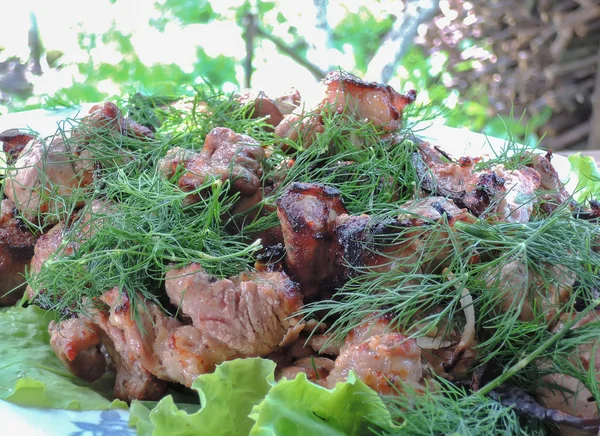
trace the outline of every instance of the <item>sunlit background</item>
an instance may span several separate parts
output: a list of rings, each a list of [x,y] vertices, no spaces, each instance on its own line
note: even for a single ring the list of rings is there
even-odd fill
[[[233,0],[53,0],[26,0],[0,4],[0,114],[42,107],[48,108],[113,99],[137,92],[149,94],[180,94],[207,83],[228,93],[250,86],[275,96],[294,86],[310,96],[325,72],[339,67],[367,79],[387,82],[399,91],[418,89],[418,103],[432,106],[446,124],[502,137],[509,129],[522,140],[535,144],[547,130],[546,142],[556,148],[585,148],[591,124],[593,86],[599,40],[591,38],[599,27],[578,2],[544,1],[521,8],[518,1],[502,0],[315,0],[297,1]],[[568,41],[553,21],[558,17],[563,21],[571,14],[584,17],[573,26]],[[568,70],[574,56],[582,68]]]

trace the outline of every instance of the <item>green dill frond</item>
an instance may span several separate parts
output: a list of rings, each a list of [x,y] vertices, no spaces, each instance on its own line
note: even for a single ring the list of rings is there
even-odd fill
[[[177,138],[177,146],[187,149],[197,150],[202,148],[205,138],[211,130],[217,127],[227,127],[238,133],[248,135],[262,142],[272,141],[270,131],[273,127],[266,122],[264,118],[252,118],[254,109],[251,105],[241,105],[233,94],[225,94],[210,88],[200,87],[192,97],[183,98],[172,104],[161,106],[160,111],[154,112],[160,125],[157,129],[157,135],[167,138]]]
[[[27,274],[30,287],[39,292],[37,299],[41,304],[60,311],[84,311],[84,297],[91,299],[116,286],[123,292],[127,293],[132,301],[136,301],[138,292],[144,297],[157,300],[167,268],[183,266],[191,262],[197,262],[210,273],[222,277],[234,275],[247,268],[255,251],[261,247],[258,243],[249,245],[238,236],[226,234],[220,218],[235,200],[228,193],[228,184],[214,179],[208,180],[194,192],[184,192],[155,169],[140,170],[134,161],[122,168],[115,169],[102,176],[97,196],[80,211],[76,220],[65,230],[61,247],[43,266],[39,272]],[[201,193],[205,196],[201,202],[191,205],[185,205],[186,195]]]
[[[384,401],[394,421],[398,424],[382,431],[381,435],[408,435],[412,436],[439,435],[461,435],[465,436],[502,435],[531,435],[544,433],[536,428],[535,423],[523,423],[514,410],[478,393],[471,393],[444,380],[440,379],[423,389],[417,389],[406,384],[399,395],[383,397]]]

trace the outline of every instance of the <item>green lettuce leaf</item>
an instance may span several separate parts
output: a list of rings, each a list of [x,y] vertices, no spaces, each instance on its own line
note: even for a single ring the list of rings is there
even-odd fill
[[[235,360],[219,365],[214,373],[199,376],[192,386],[199,394],[202,407],[196,406],[196,410],[185,410],[175,403],[171,396],[165,397],[152,409],[153,404],[147,404],[137,401],[132,402],[130,424],[136,427],[138,435],[146,436],[179,435],[262,435],[292,436],[309,434],[346,435],[360,435],[368,433],[369,429],[394,428],[389,414],[380,397],[352,374],[347,381],[330,390],[312,383],[302,373],[294,380],[274,382],[275,364],[269,360],[256,358]]]
[[[172,396],[165,397],[151,410],[141,402],[136,401],[132,402],[130,424],[136,426],[138,435],[212,435],[247,435],[254,423],[248,416],[255,405],[261,402],[274,382],[275,363],[269,360],[256,358],[228,361],[218,366],[214,373],[201,375],[192,383],[192,388],[198,392],[202,406],[195,413],[182,409],[174,403]]]
[[[114,381],[106,379],[91,384],[77,378],[68,372],[53,352],[49,344],[48,323],[55,317],[54,313],[45,311],[34,305],[26,308],[13,307],[0,310],[0,384],[0,399],[24,406],[78,410],[93,410],[108,409],[112,407],[128,407],[125,403],[117,400],[113,401],[108,400]]]
[[[589,156],[584,156],[579,153],[568,156],[568,159],[571,165],[571,178],[573,178],[577,181],[575,190],[576,192],[575,199],[580,202],[590,198],[596,199],[600,199],[600,172],[594,159]]]
[[[346,382],[337,384],[335,388],[330,390],[310,382],[306,378],[305,374],[301,373],[293,380],[282,380],[272,388],[261,404],[257,405],[250,416],[256,422],[250,434],[262,436],[331,435],[363,435],[382,427],[394,428],[390,415],[377,393],[368,387],[351,373]]]

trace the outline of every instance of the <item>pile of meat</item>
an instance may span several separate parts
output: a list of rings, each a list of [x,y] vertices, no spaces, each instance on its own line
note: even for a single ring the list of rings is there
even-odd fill
[[[549,212],[569,198],[551,162],[551,155],[533,155],[518,169],[481,165],[480,158],[462,157],[456,160],[432,144],[420,141],[413,159],[420,181],[418,198],[401,206],[395,219],[384,220],[368,215],[349,215],[338,190],[315,183],[291,183],[277,199],[276,210],[280,225],[269,234],[269,244],[282,247],[285,255],[275,260],[259,261],[253,269],[231,278],[212,277],[197,264],[170,268],[165,278],[166,297],[177,310],[177,317],[169,315],[161,307],[130,290],[129,295],[137,295],[137,319],[131,310],[132,302],[118,289],[107,290],[85,315],[50,324],[51,344],[56,354],[72,373],[91,382],[109,371],[116,371],[115,396],[124,400],[161,398],[170,382],[190,386],[196,376],[213,371],[218,364],[232,359],[259,356],[273,358],[278,364],[278,377],[291,378],[302,371],[313,381],[329,388],[346,379],[350,371],[380,393],[396,393],[407,383],[421,390],[434,373],[454,381],[467,377],[477,358],[473,309],[468,290],[462,300],[466,323],[461,327],[441,328],[420,339],[412,339],[388,319],[369,316],[340,343],[325,334],[326,325],[314,320],[307,321],[297,314],[306,302],[329,297],[356,272],[356,265],[378,271],[443,271],[451,252],[447,234],[439,234],[432,258],[423,259],[424,238],[433,223],[443,220],[452,228],[459,221],[472,222],[479,218],[526,224],[534,214]],[[56,214],[58,222],[37,238],[15,214],[35,222],[39,214],[57,207],[45,192],[53,186],[60,186],[59,196],[67,197],[90,184],[99,164],[89,145],[91,140],[83,129],[72,133],[80,138],[78,149],[69,149],[59,137],[48,143],[14,130],[0,136],[13,164],[5,179],[5,193],[0,220],[0,274],[11,279],[3,281],[0,294],[23,284],[22,273],[28,264],[35,273],[61,247],[69,218]],[[416,99],[414,90],[403,96],[388,86],[364,82],[350,74],[335,72],[326,76],[324,101],[309,110],[301,106],[298,92],[272,100],[262,93],[243,92],[239,97],[240,104],[251,105],[256,117],[266,117],[284,147],[291,139],[309,147],[324,130],[323,116],[335,112],[378,126],[383,138],[391,138],[401,125],[404,108]],[[272,191],[272,184],[264,183],[263,162],[267,150],[255,139],[223,127],[210,131],[200,152],[172,148],[159,163],[159,169],[188,193],[187,204],[201,201],[211,180],[230,180],[231,191],[239,194],[236,212],[242,214]],[[92,110],[82,125],[107,127],[120,134],[151,138],[153,133],[122,116],[114,105],[107,103]],[[499,270],[495,279],[524,289],[510,291],[520,299],[535,280],[520,282],[516,279],[530,273],[526,266],[514,264]],[[546,311],[567,299],[572,282],[540,298]],[[375,250],[392,230],[405,229],[406,238],[387,241],[384,250]],[[19,295],[14,291],[1,299],[0,304],[11,304]],[[44,290],[30,288],[27,293],[32,302]],[[94,229],[88,229],[78,240],[93,237]],[[98,203],[94,207],[110,210],[111,205]],[[401,146],[401,141],[389,141],[392,146]],[[541,305],[532,301],[528,308]]]

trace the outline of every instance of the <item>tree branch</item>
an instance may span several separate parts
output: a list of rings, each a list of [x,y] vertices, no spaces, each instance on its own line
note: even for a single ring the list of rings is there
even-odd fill
[[[251,79],[253,71],[253,66],[252,66],[254,54],[254,40],[256,33],[256,17],[254,13],[248,12],[244,17],[243,23],[244,27],[243,37],[245,44],[246,55],[244,61],[244,70],[245,88],[251,88]]]
[[[600,149],[600,52],[599,50],[598,58],[599,60],[597,65],[594,92],[591,99],[592,107],[591,124],[590,122],[591,130],[587,144],[587,149]]]
[[[318,80],[324,79],[327,71],[324,71],[316,65],[299,55],[293,48],[277,37],[266,32],[260,27],[256,25],[256,35],[261,37],[270,41],[280,50],[300,65],[305,68]]]
[[[36,16],[34,12],[30,12],[30,18],[31,26],[28,32],[28,44],[30,51],[30,56],[29,61],[32,66],[31,72],[38,76],[42,74],[41,59],[43,48],[39,32]]]
[[[316,27],[310,34],[310,38],[309,42],[312,50],[313,60],[320,69],[329,70],[331,65],[329,54],[329,49],[331,46],[331,30],[327,18],[328,0],[313,0]]]
[[[368,65],[366,77],[370,79],[383,83],[387,83],[392,76],[398,64],[413,44],[413,40],[417,34],[418,25],[432,19],[439,9],[439,0],[411,0],[406,3],[404,10],[398,17],[393,26],[375,55],[371,60]]]

